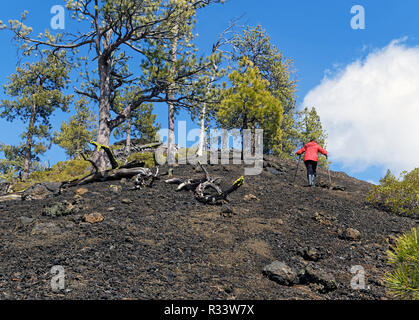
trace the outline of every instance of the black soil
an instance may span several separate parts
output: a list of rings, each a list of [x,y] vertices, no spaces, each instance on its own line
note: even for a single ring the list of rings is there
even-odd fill
[[[245,177],[245,185],[229,196],[229,203],[219,206],[204,205],[195,200],[193,193],[187,191],[175,192],[176,186],[157,181],[149,188],[132,191],[133,182],[101,182],[85,186],[89,192],[75,198],[76,188],[71,188],[58,195],[42,200],[0,202],[0,299],[279,299],[388,299],[381,277],[389,270],[386,252],[394,238],[414,227],[417,221],[412,218],[398,216],[369,206],[365,200],[370,184],[350,177],[343,173],[331,172],[332,184],[345,187],[345,191],[306,187],[305,168],[300,167],[296,182],[292,184],[296,162],[273,161],[276,170],[264,170],[261,175]],[[310,264],[335,278],[338,289],[325,293],[311,284],[281,285],[262,275],[262,268],[276,260],[283,262],[298,272]],[[225,187],[243,175],[243,167],[234,165],[207,165],[210,174],[221,177]],[[54,218],[42,215],[43,208],[64,200],[75,203],[80,212]],[[65,288],[57,293],[51,290],[51,268],[58,265],[65,268]],[[351,289],[351,267],[361,265],[365,269],[366,288],[362,290]],[[186,177],[202,176],[198,169],[188,164],[173,168],[175,176]],[[43,223],[53,223],[56,231],[49,234],[34,234],[33,229]],[[83,222],[82,216],[90,213],[101,213],[105,220],[94,224]],[[360,231],[360,238],[353,240],[341,236],[348,227]],[[309,247],[316,250],[320,258],[314,262],[304,253]],[[319,183],[329,182],[327,171],[319,170]],[[111,185],[123,187],[119,192]],[[29,217],[34,221],[20,218]]]

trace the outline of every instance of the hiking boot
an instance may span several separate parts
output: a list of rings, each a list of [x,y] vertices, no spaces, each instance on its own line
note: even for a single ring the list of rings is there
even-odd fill
[[[309,175],[308,178],[309,185],[311,188],[314,184],[314,176],[313,175]]]

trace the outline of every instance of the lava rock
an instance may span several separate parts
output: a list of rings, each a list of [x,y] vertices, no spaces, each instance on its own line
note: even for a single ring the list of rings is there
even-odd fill
[[[118,194],[122,192],[122,186],[110,185],[110,189],[113,193],[117,193]]]
[[[280,171],[276,170],[277,169],[271,167],[267,167],[266,170],[270,173],[274,175],[275,175],[279,176],[281,173]]]
[[[224,217],[230,217],[234,215],[234,211],[233,210],[230,206],[226,205],[224,205],[223,207],[222,205],[221,211],[221,215]]]
[[[321,224],[328,226],[332,226],[336,218],[326,214],[323,212],[315,212],[312,218],[314,220],[320,223]]]
[[[28,188],[28,189],[23,192],[22,199],[25,200],[42,200],[50,196],[56,196],[60,194],[60,191],[61,183],[42,182],[44,183],[37,184]]]
[[[28,226],[34,222],[34,219],[33,218],[25,217],[22,216],[17,219],[18,221],[18,225],[22,227],[24,227]]]
[[[343,232],[340,234],[341,238],[352,241],[356,241],[360,239],[361,237],[361,233],[356,229],[352,228],[348,228]]]
[[[291,268],[284,263],[279,261],[275,261],[269,265],[268,265],[263,268],[262,273],[270,279],[282,285],[291,286],[298,283],[297,273]]]
[[[42,212],[43,217],[44,216],[55,217],[66,216],[72,214],[74,211],[74,206],[70,203],[66,201],[62,201],[64,202],[55,203],[50,206],[44,208]]]
[[[39,223],[33,228],[31,234],[34,235],[56,235],[61,233],[61,231],[60,227],[53,223]]]
[[[333,275],[322,270],[316,267],[312,264],[309,264],[299,275],[300,283],[305,284],[317,284],[318,290],[322,293],[327,293],[336,290],[338,286],[336,281]]]
[[[332,190],[339,191],[346,191],[347,188],[343,186],[334,186],[333,185]]]
[[[391,246],[395,246],[397,242],[398,238],[394,235],[389,235],[385,240],[388,245]]]
[[[252,194],[248,194],[244,196],[244,200],[247,201],[259,201],[259,198]]]
[[[308,248],[306,248],[303,253],[303,258],[306,260],[310,261],[314,261],[314,262],[318,261],[322,258],[322,254],[321,253],[318,249],[310,247]]]
[[[80,188],[76,190],[75,193],[76,196],[82,196],[87,193],[89,192],[89,190],[85,188]]]
[[[105,219],[104,218],[102,214],[95,212],[96,213],[87,214],[83,216],[83,221],[87,222],[91,224],[93,224],[101,222]]]

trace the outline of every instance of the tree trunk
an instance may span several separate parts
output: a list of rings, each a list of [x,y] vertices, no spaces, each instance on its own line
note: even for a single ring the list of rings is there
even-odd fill
[[[204,149],[206,133],[205,128],[206,108],[206,104],[204,103],[201,113],[200,128],[200,134],[198,148],[197,155],[202,158]]]
[[[244,112],[242,127],[241,131],[242,135],[242,145],[241,160],[244,160],[245,149],[248,148],[248,144],[247,146],[248,141],[245,141],[245,137],[244,130],[248,129],[248,120],[246,112]],[[245,110],[245,105],[244,108]]]
[[[206,115],[207,111],[207,107],[206,103],[204,103],[201,111],[200,128],[200,135],[197,154],[200,158],[203,154],[203,153],[205,145],[205,136],[206,138],[205,125]],[[211,78],[211,83],[213,83],[215,79],[215,74],[217,71],[217,67],[214,63],[213,65],[214,73]],[[209,88],[207,92],[208,94],[209,92]]]
[[[168,103],[168,142],[167,161],[169,165],[175,164],[175,156],[176,152],[175,147],[175,132],[174,134],[175,126],[175,108],[174,104],[175,94],[175,85],[174,80],[176,69],[175,62],[176,64],[177,56],[178,34],[178,26],[174,26],[174,39],[172,40],[170,52],[171,58],[170,75],[170,79],[172,82],[169,87],[168,94],[167,94],[169,102]]]
[[[100,80],[100,88],[99,111],[99,126],[97,140],[98,144],[109,146],[111,131],[108,120],[110,116],[110,100],[111,92],[110,88],[111,74],[111,66],[110,59],[102,56],[98,60],[98,64]],[[105,171],[107,168],[107,158],[103,150],[94,153],[96,154],[93,157],[93,161],[95,161],[100,171]]]
[[[131,113],[129,113],[128,118],[128,125],[126,134],[126,138],[125,153],[128,157],[131,152],[131,138],[132,126],[132,122]]]
[[[30,168],[31,164],[32,153],[33,133],[36,117],[37,109],[35,105],[32,105],[30,120],[29,124],[28,131],[27,139],[25,147],[25,153],[24,164],[21,177],[23,181],[26,181],[29,175]]]

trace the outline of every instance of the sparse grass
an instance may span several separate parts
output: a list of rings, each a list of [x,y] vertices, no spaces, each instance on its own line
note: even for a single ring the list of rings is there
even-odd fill
[[[13,191],[22,191],[28,188],[33,185],[43,182],[58,182],[69,181],[81,178],[89,174],[91,166],[89,162],[82,160],[68,160],[70,161],[60,162],[48,169],[41,171],[32,172],[26,182],[17,182],[13,184]]]
[[[129,162],[136,161],[143,162],[145,163],[145,167],[149,168],[153,168],[157,165],[156,164],[154,153],[150,152],[145,152],[143,153],[134,153],[129,156],[128,161]]]

